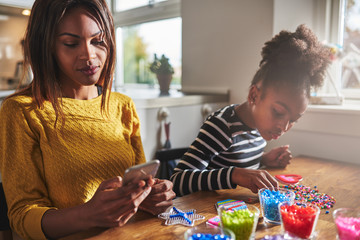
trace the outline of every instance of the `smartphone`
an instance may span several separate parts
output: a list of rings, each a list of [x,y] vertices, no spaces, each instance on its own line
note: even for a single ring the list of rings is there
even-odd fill
[[[153,160],[148,162],[130,167],[131,168],[126,169],[124,176],[123,181],[125,185],[131,182],[137,182],[141,180],[145,180],[149,179],[149,175],[150,176],[154,177],[157,172],[158,168],[159,168],[160,162],[159,160]]]

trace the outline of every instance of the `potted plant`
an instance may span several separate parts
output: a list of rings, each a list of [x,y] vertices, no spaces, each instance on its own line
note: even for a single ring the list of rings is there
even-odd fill
[[[154,60],[150,65],[150,71],[156,74],[160,88],[160,95],[168,95],[169,93],[170,81],[171,83],[173,72],[174,74],[174,70],[172,66],[169,62],[169,58],[167,58],[163,53],[161,57],[162,58],[158,58],[156,54],[154,54]]]

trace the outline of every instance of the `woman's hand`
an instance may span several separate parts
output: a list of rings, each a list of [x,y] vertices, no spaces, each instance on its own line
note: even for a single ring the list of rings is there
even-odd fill
[[[155,180],[151,179],[146,182],[142,180],[137,183],[138,184],[133,183],[123,186],[121,177],[117,177],[112,179],[104,181],[99,187],[91,200],[84,205],[87,211],[86,215],[89,222],[90,221],[94,227],[115,227],[122,226],[136,213],[139,206],[149,194],[152,186]]]
[[[146,182],[142,180],[136,183],[133,183],[123,186],[122,177],[115,177],[101,183],[93,197],[89,201],[84,204],[70,208],[58,209],[59,210],[51,209],[45,212],[42,219],[42,229],[47,238],[56,239],[89,229],[93,227],[115,227],[122,226],[136,213],[139,206],[145,198],[149,195],[151,188],[155,181],[151,178]]]
[[[277,167],[284,168],[289,164],[292,157],[291,153],[289,149],[289,145],[286,145],[281,147],[275,148],[264,154],[261,163],[268,167]]]
[[[272,190],[279,188],[279,185],[275,178],[270,175],[267,171],[263,170],[246,169],[242,168],[235,167],[232,173],[231,178],[231,179],[233,183],[246,188],[250,189],[253,193],[257,193],[259,189],[264,188],[268,188]]]
[[[147,197],[141,204],[139,208],[142,210],[146,211],[154,215],[156,215],[160,213],[165,212],[168,207],[172,206],[173,203],[172,200],[176,195],[173,191],[172,189],[173,185],[171,181],[165,180],[155,179],[155,183],[152,187],[152,189],[150,193]]]

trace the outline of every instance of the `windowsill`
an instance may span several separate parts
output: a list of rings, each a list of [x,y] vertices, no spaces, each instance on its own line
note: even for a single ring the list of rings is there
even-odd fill
[[[319,134],[319,136],[330,135],[335,135],[350,138],[356,137],[356,138],[360,137],[359,125],[360,115],[360,101],[347,100],[341,105],[310,105],[306,113],[305,114],[294,127],[294,130],[303,132],[301,133],[309,132],[313,134]]]
[[[343,114],[360,115],[360,100],[344,100],[343,104],[341,105],[309,105],[307,112],[321,112],[326,113]]]
[[[160,95],[160,90],[155,88],[153,89],[140,89],[128,88],[116,90],[132,98],[137,108],[157,108],[162,107],[183,106],[201,104],[210,103],[229,102],[229,94],[208,93],[188,94],[175,89],[170,89],[169,95]]]
[[[128,88],[126,89],[121,89],[116,91],[126,95],[132,98],[138,108],[155,108],[162,107],[181,106],[211,103],[225,102],[228,103],[229,101],[229,94],[209,93],[187,94],[175,89],[171,89],[169,92],[169,95],[163,96],[158,93],[160,93],[159,89],[140,89]],[[14,90],[0,90],[0,100],[10,95],[16,91]]]

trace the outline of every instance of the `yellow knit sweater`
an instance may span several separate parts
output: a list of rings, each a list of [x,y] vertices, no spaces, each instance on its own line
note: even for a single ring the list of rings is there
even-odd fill
[[[139,120],[132,100],[128,97],[119,93],[111,93],[109,104],[109,118],[104,118],[100,112],[101,96],[90,100],[62,99],[63,109],[66,119],[65,123],[62,127],[60,120],[54,129],[55,115],[52,105],[46,101],[43,109],[39,109],[29,96],[15,96],[4,101],[0,111],[0,169],[9,211],[9,218],[12,229],[25,239],[45,239],[41,226],[41,219],[44,213],[50,208],[65,208],[75,206],[88,201],[93,195],[101,182],[118,175],[122,176],[125,170],[130,166],[145,162],[145,158],[140,136]]]

